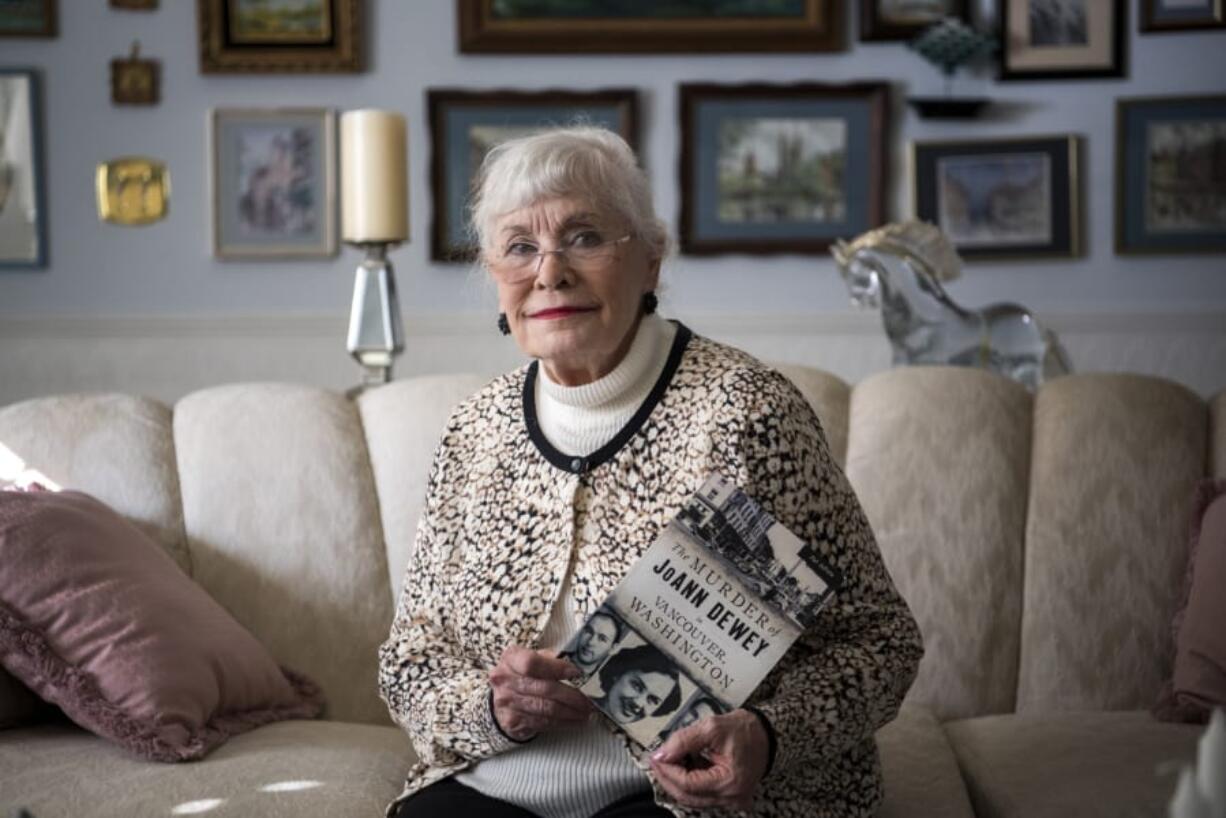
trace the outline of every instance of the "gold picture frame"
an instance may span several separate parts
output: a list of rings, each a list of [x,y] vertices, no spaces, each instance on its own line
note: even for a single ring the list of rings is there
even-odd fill
[[[200,58],[202,73],[336,73],[359,72],[364,68],[363,41],[364,0],[319,0],[316,8],[303,10],[270,9],[248,0],[197,0],[200,32]]]
[[[160,63],[156,60],[140,58],[140,48],[139,41],[133,44],[129,57],[113,59],[110,64],[111,76],[111,96],[113,104],[130,105],[156,105],[160,98]]]
[[[676,4],[639,3],[635,13],[608,10],[616,5],[597,0],[552,5],[548,2],[512,0],[456,0],[460,51],[466,53],[606,53],[811,52],[844,50],[844,0],[797,0],[797,8],[780,10],[776,4],[740,0],[734,12],[723,13],[716,2],[685,16],[675,12]]]

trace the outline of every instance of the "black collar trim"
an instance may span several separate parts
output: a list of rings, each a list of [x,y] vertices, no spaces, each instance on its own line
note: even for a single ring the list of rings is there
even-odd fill
[[[610,441],[587,457],[568,455],[555,448],[546,438],[540,427],[535,404],[535,386],[540,361],[534,361],[529,365],[524,382],[522,397],[525,423],[530,438],[542,455],[554,466],[565,471],[577,474],[583,474],[596,468],[612,458],[640,429],[664,395],[679,365],[692,334],[690,330],[678,321],[671,321],[677,326],[677,330],[664,368],[647,397],[624,427],[618,431]]]

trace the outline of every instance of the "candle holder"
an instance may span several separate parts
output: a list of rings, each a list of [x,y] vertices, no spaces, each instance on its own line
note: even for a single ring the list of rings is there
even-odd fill
[[[388,383],[395,357],[403,352],[404,345],[401,315],[397,296],[393,265],[386,255],[398,242],[354,242],[366,256],[356,270],[347,339],[347,350],[363,368],[363,387]]]

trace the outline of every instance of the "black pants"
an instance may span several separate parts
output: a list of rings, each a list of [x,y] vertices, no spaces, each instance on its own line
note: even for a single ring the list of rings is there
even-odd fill
[[[411,796],[399,806],[395,818],[464,818],[469,815],[484,818],[538,818],[534,814],[517,806],[485,795],[456,781],[451,777],[423,789]],[[672,814],[655,804],[651,792],[622,799],[599,810],[592,818],[672,818]]]

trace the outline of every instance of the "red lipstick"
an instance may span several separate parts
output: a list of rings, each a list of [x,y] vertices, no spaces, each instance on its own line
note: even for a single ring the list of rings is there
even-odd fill
[[[581,313],[592,311],[591,308],[563,307],[557,307],[555,308],[547,308],[531,314],[529,317],[536,319],[553,319],[562,318]]]

